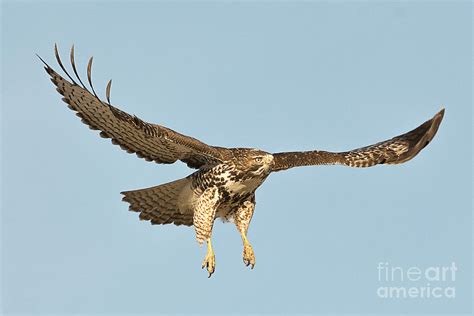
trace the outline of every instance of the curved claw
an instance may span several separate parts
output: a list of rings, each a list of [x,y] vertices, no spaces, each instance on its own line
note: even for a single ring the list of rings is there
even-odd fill
[[[212,250],[208,252],[202,264],[202,269],[204,269],[206,267],[209,274],[208,278],[210,278],[215,271],[215,256]]]
[[[249,268],[254,269],[255,264],[253,261],[253,263],[248,259],[243,259],[244,263],[248,268],[249,264],[251,267]]]
[[[243,256],[243,261],[246,266],[251,266],[251,269],[253,269],[255,265],[255,257],[253,249],[250,243],[246,242],[244,245]]]

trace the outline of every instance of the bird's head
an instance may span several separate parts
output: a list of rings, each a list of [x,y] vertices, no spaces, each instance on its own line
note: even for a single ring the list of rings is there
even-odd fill
[[[272,168],[274,163],[273,155],[269,153],[256,149],[246,149],[243,153],[241,152],[239,156],[239,163],[243,169],[253,173],[255,175],[268,175]]]

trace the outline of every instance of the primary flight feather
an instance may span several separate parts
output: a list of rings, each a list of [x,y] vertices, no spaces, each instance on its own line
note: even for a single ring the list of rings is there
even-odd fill
[[[208,145],[194,138],[182,134],[160,125],[148,123],[111,105],[110,100],[111,80],[106,87],[106,102],[101,100],[96,94],[92,84],[91,72],[93,59],[90,58],[87,68],[87,77],[92,93],[81,80],[76,69],[73,46],[70,53],[70,61],[76,81],[67,71],[61,60],[56,45],[54,49],[57,62],[69,80],[61,76],[40,58],[63,100],[91,129],[100,130],[100,136],[111,139],[112,143],[141,158],[158,163],[170,164],[179,160],[198,170],[185,178],[150,188],[122,192],[124,201],[130,204],[130,210],[139,212],[139,219],[148,220],[153,224],[170,224],[194,226],[198,243],[207,242],[207,254],[202,265],[208,271],[209,277],[215,272],[215,256],[212,248],[211,239],[213,224],[216,218],[234,222],[242,237],[244,249],[243,254],[244,263],[253,268],[255,264],[255,258],[252,246],[246,237],[248,228],[255,208],[255,191],[263,183],[270,173],[300,166],[325,165],[339,164],[354,167],[369,167],[379,164],[396,164],[406,162],[418,154],[434,137],[443,118],[444,108],[431,119],[411,131],[383,142],[361,148],[339,153],[320,151],[270,153],[252,148],[226,148]]]

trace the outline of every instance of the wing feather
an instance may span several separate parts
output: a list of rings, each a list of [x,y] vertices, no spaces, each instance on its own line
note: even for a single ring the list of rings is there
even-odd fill
[[[272,171],[279,171],[288,169],[294,167],[316,165],[331,165],[338,164],[353,167],[370,167],[379,164],[397,164],[405,162],[411,159],[419,153],[434,137],[444,116],[444,108],[431,119],[427,121],[415,129],[411,131],[386,141],[381,142],[365,147],[345,152],[338,153],[323,151],[289,152],[277,153],[273,154],[274,158],[274,166]]]
[[[170,164],[180,160],[186,163],[193,168],[199,168],[204,165],[212,165],[226,160],[230,154],[227,148],[210,146],[194,138],[186,136],[160,125],[148,123],[115,107],[110,104],[110,80],[106,89],[106,96],[108,103],[104,102],[98,98],[93,88],[91,76],[92,58],[90,58],[87,68],[87,77],[93,93],[87,89],[78,75],[74,59],[74,46],[71,50],[70,58],[73,70],[82,87],[77,84],[69,74],[60,59],[56,44],[55,47],[55,54],[59,65],[71,81],[66,80],[40,58],[45,65],[46,72],[51,76],[51,80],[56,86],[58,91],[63,97],[63,101],[67,103],[69,108],[77,112],[76,115],[80,117],[82,122],[86,124],[92,129],[101,131],[100,136],[104,138],[111,138],[112,143],[131,153],[135,153],[138,157],[158,163]]]

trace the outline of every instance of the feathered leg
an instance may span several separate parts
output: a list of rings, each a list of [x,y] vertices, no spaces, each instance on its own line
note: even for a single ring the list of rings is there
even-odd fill
[[[252,270],[255,265],[255,258],[253,249],[251,245],[246,236],[250,222],[252,218],[255,206],[255,201],[254,197],[249,201],[245,201],[238,209],[234,214],[234,221],[238,230],[241,234],[242,239],[243,243],[243,260],[245,265],[247,266],[251,265]]]
[[[206,267],[210,278],[215,270],[215,256],[212,248],[211,239],[212,230],[219,198],[217,188],[214,187],[206,189],[200,197],[196,205],[193,218],[193,222],[195,229],[197,240],[201,245],[205,239],[207,243],[207,254],[202,264],[202,268]]]

